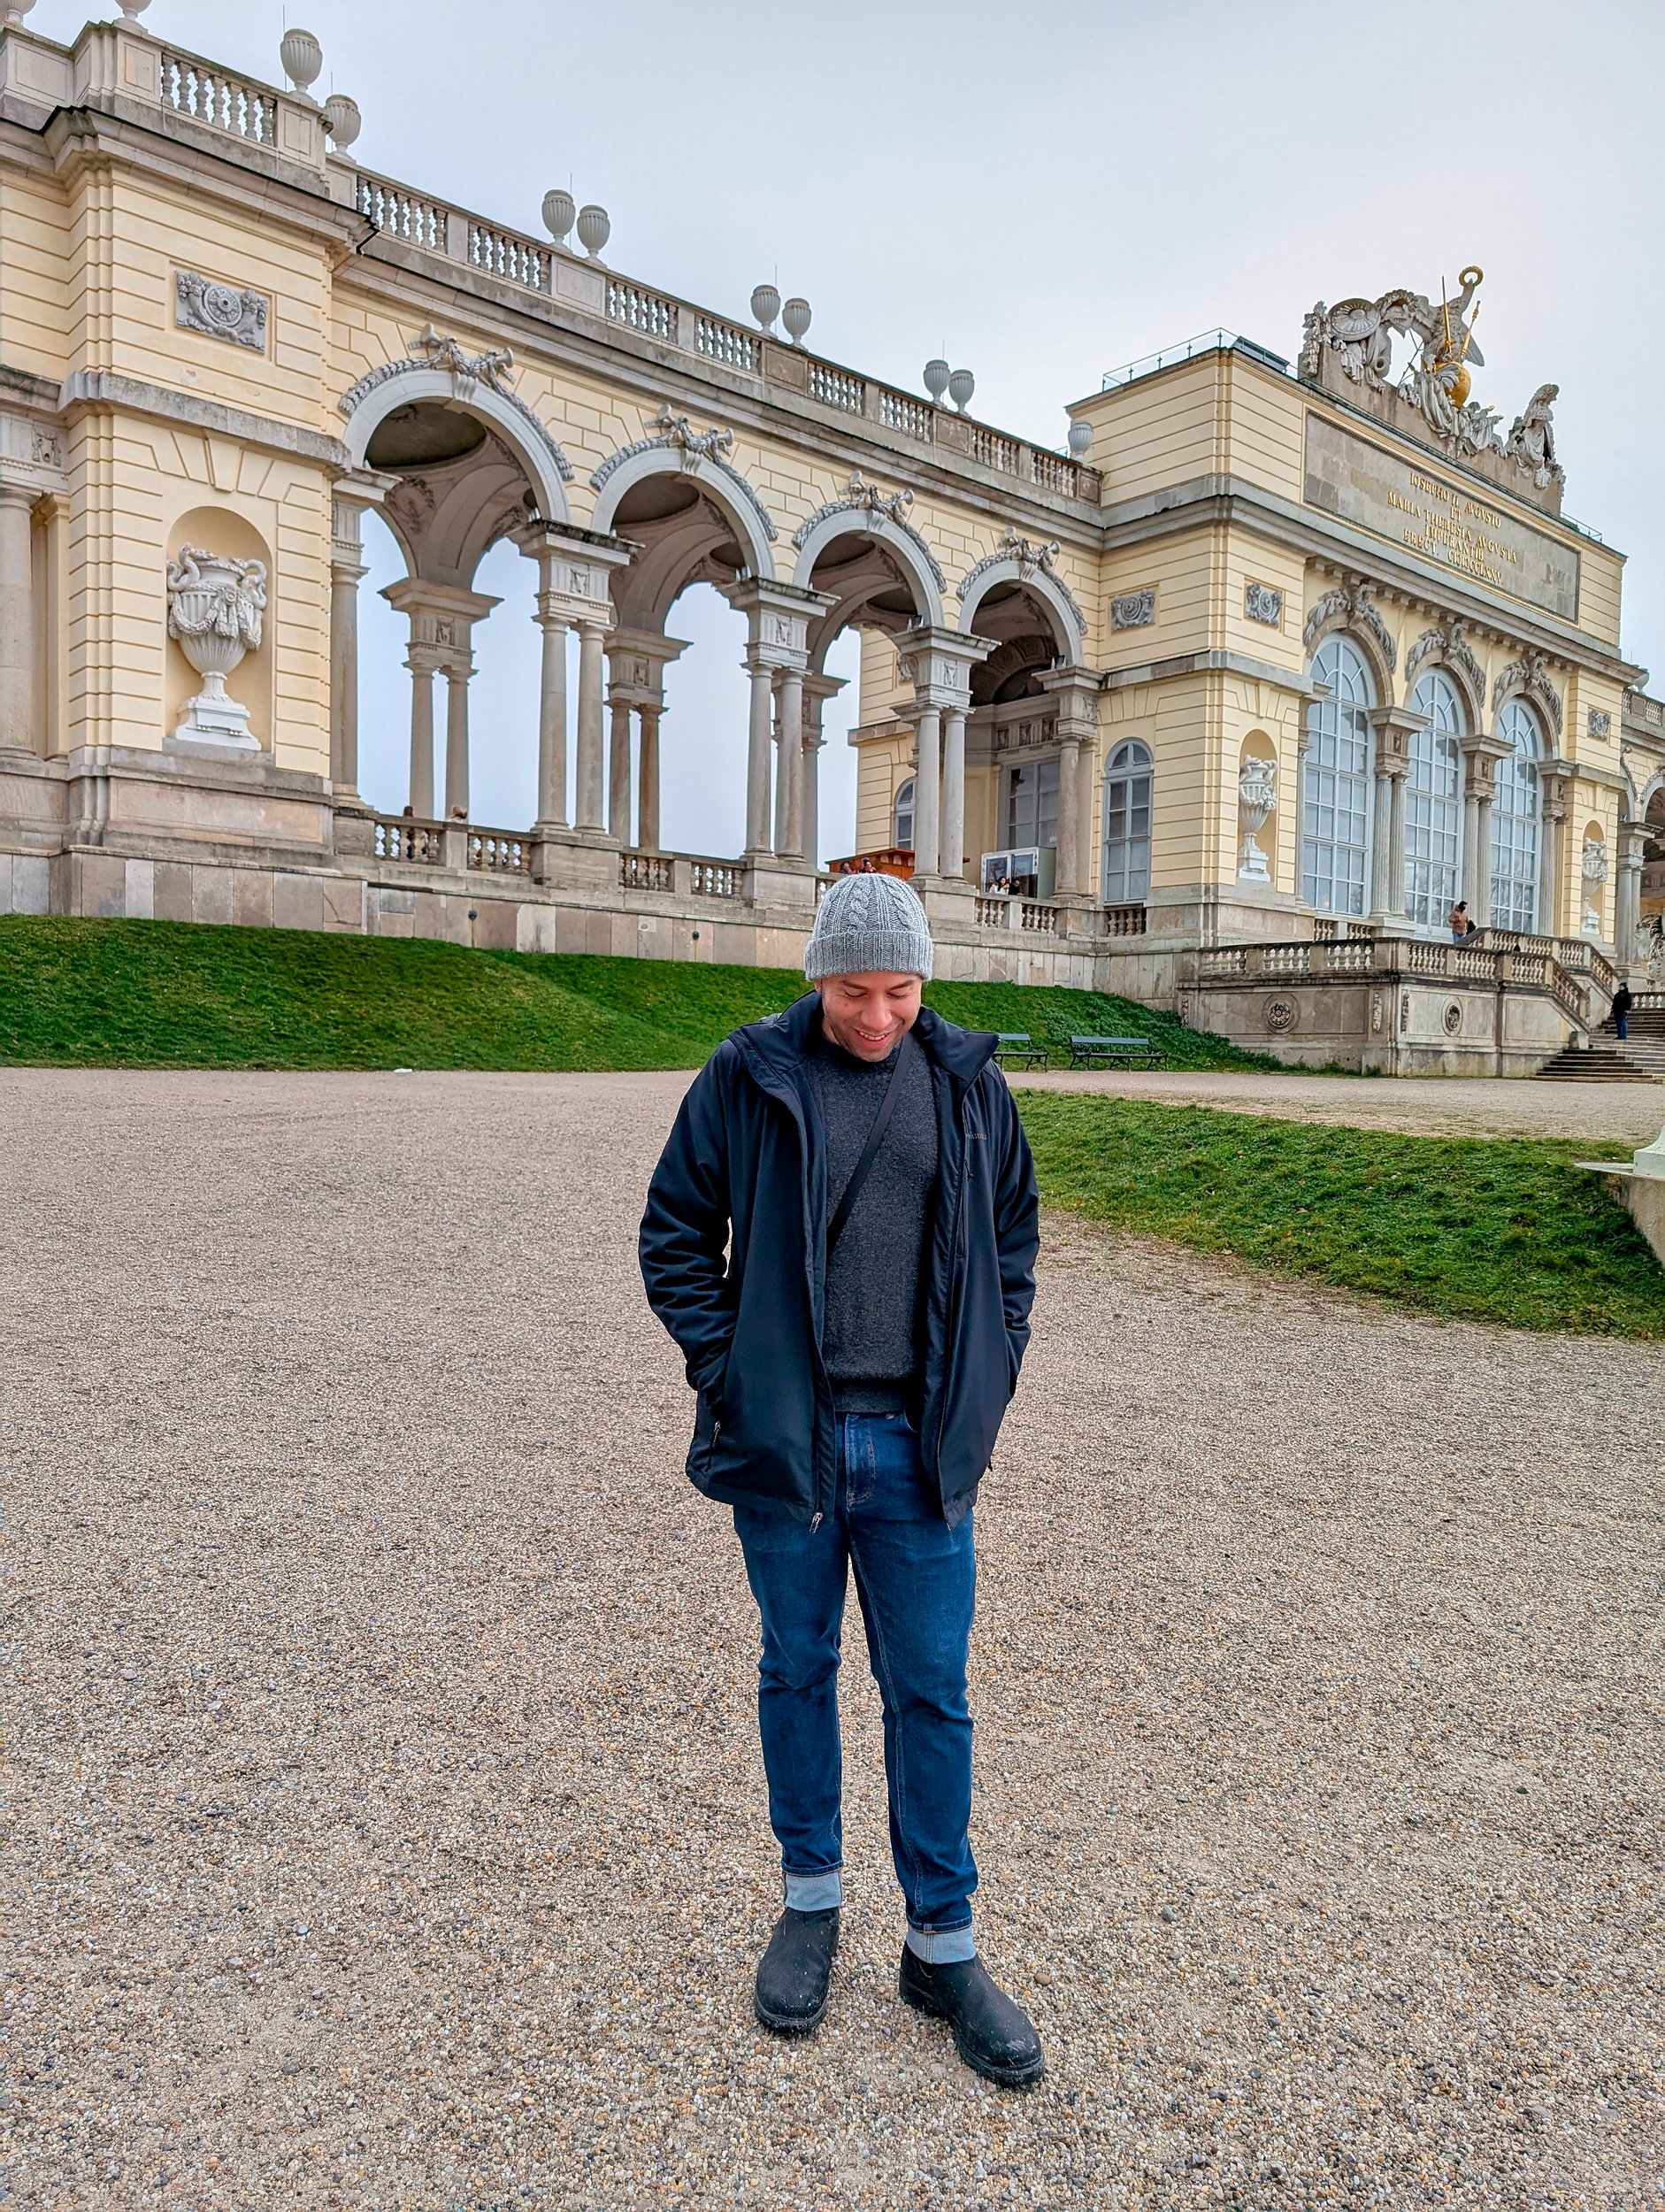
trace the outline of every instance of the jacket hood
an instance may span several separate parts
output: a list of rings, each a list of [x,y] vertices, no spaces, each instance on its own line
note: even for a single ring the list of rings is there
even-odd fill
[[[790,1081],[814,1048],[820,1031],[819,994],[810,991],[783,1011],[737,1029],[730,1039],[756,1079],[765,1084]],[[971,1031],[948,1021],[927,1007],[922,1007],[913,1031],[931,1058],[955,1081],[965,1084],[972,1083],[990,1060],[999,1041],[994,1033]]]

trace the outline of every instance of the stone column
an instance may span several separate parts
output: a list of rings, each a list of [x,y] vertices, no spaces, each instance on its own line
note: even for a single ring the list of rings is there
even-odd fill
[[[658,705],[643,705],[637,710],[640,727],[638,802],[639,819],[639,844],[645,849],[656,852],[660,848],[659,726],[662,710]]]
[[[1372,915],[1378,924],[1401,928],[1408,926],[1405,885],[1405,782],[1409,772],[1409,741],[1412,735],[1427,726],[1428,717],[1403,707],[1374,709],[1370,717],[1376,736],[1376,802],[1372,862]]]
[[[1056,895],[1066,898],[1077,896],[1081,887],[1079,879],[1078,740],[1067,739],[1061,744],[1059,776],[1059,806],[1055,887]]]
[[[542,634],[540,700],[538,786],[538,827],[566,827],[566,764],[567,721],[566,644],[569,626],[550,603],[554,595],[540,591],[536,619]]]
[[[1615,959],[1621,969],[1628,970],[1641,958],[1637,941],[1640,920],[1641,879],[1644,848],[1649,835],[1646,824],[1627,820],[1617,825],[1617,873],[1615,894]]]
[[[943,769],[938,873],[944,878],[957,879],[963,878],[965,832],[965,757],[966,713],[958,708],[947,710],[943,725]]]
[[[1490,926],[1492,891],[1491,814],[1494,795],[1496,766],[1509,749],[1494,738],[1481,735],[1464,740],[1464,866],[1459,897],[1467,901],[1471,919],[1481,927]]]
[[[772,851],[771,833],[771,754],[772,737],[774,666],[755,647],[748,652],[744,664],[750,679],[750,695],[747,794],[746,852],[749,855],[766,855]]]
[[[614,698],[610,705],[608,826],[610,834],[625,848],[631,845],[633,800],[632,724],[633,708],[629,703]]]
[[[789,857],[802,857],[804,851],[803,767],[803,695],[802,670],[789,667],[782,671],[779,682],[779,764],[784,787],[783,834],[776,849]]]
[[[1093,810],[1093,791],[1098,749],[1098,711],[1102,680],[1099,672],[1075,665],[1047,672],[1038,679],[1042,691],[1056,704],[1060,748],[1058,841],[1055,893],[1059,901],[1074,903],[1081,911],[1076,928],[1096,931],[1099,884]]]
[[[939,872],[940,851],[940,709],[928,705],[919,710],[917,718],[917,755],[914,826],[915,874],[934,878]]]
[[[434,678],[442,663],[443,657],[435,648],[412,642],[405,663],[412,680],[409,787],[409,805],[417,818],[432,819],[434,813]]]
[[[813,865],[819,866],[818,756],[825,742],[821,730],[825,704],[843,687],[844,680],[810,672],[804,677],[802,849],[805,859]]]
[[[367,571],[362,554],[362,523],[365,510],[380,505],[398,479],[357,469],[339,479],[332,492],[331,571],[331,780],[336,801],[362,805],[357,789],[358,754],[358,585]]]
[[[581,619],[577,727],[576,790],[576,827],[599,833],[602,832],[603,669],[603,640],[607,625],[600,620]]]
[[[36,697],[36,653],[32,511],[41,493],[34,485],[0,480],[0,751],[38,755],[41,749]]]
[[[469,741],[468,687],[473,670],[472,653],[453,649],[444,666],[448,687],[445,805],[447,815],[466,817],[469,810]]]
[[[1562,933],[1565,859],[1565,831],[1569,783],[1568,774],[1547,769],[1541,771],[1543,800],[1543,844],[1539,899],[1540,924],[1543,933],[1553,938]]]

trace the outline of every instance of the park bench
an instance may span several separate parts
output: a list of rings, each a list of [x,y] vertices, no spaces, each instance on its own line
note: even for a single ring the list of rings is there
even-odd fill
[[[1045,1068],[1048,1063],[1045,1043],[1037,1045],[1029,1033],[999,1033],[995,1057],[999,1065],[1017,1064],[1029,1068]]]
[[[1069,1040],[1071,1067],[1132,1068],[1137,1063],[1152,1069],[1166,1065],[1166,1050],[1142,1037],[1071,1036]]]

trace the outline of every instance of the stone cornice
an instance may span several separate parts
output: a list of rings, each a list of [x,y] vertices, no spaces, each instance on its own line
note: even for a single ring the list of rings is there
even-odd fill
[[[1146,544],[1177,532],[1232,524],[1304,557],[1365,576],[1381,591],[1403,600],[1444,609],[1471,630],[1530,642],[1557,659],[1627,683],[1642,672],[1607,643],[1515,602],[1475,595],[1459,572],[1422,562],[1345,523],[1306,509],[1242,478],[1210,474],[1105,511],[1105,540],[1108,549]],[[1534,526],[1554,527],[1554,518],[1538,517]]]
[[[1112,669],[1101,679],[1106,691],[1217,671],[1270,683],[1305,699],[1324,696],[1323,690],[1299,671],[1287,669],[1231,650],[1212,650],[1185,653],[1126,668]]]
[[[192,394],[102,371],[77,371],[61,386],[61,411],[71,418],[88,411],[126,412],[238,440],[265,451],[280,454],[344,472],[353,467],[350,455],[339,439]]]

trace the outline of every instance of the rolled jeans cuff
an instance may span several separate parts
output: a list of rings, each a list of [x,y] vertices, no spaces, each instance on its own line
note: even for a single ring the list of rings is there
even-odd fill
[[[977,1956],[977,1949],[973,1928],[969,1921],[959,1928],[926,1930],[909,1925],[906,1936],[906,1946],[927,1964],[934,1966],[966,1961]]]
[[[843,1902],[841,1870],[836,1870],[805,1873],[785,1872],[785,1902],[789,1909],[802,1912],[817,1912],[840,1909]]]

